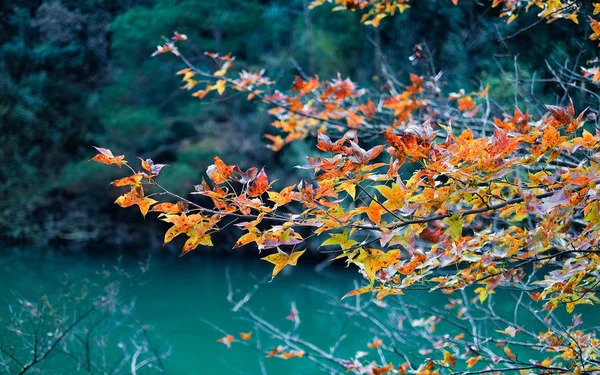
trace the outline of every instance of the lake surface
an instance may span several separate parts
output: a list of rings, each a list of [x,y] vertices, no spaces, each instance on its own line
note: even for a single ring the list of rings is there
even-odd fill
[[[355,287],[356,270],[330,267],[319,273],[314,272],[314,266],[301,264],[297,267],[288,267],[272,282],[268,282],[272,267],[258,258],[226,259],[191,256],[180,258],[173,254],[122,256],[112,250],[100,256],[96,254],[68,254],[40,249],[3,249],[0,258],[0,315],[6,320],[9,305],[15,305],[15,295],[30,301],[37,301],[46,294],[51,302],[67,280],[75,284],[84,280],[101,285],[108,280],[121,280],[120,293],[121,301],[135,301],[134,317],[141,322],[153,326],[152,335],[172,346],[172,355],[163,363],[168,374],[261,374],[261,359],[268,374],[316,374],[322,372],[306,358],[294,358],[287,360],[276,358],[264,359],[264,354],[235,343],[230,350],[216,340],[224,335],[218,328],[237,337],[239,333],[253,330],[253,326],[242,312],[233,312],[231,303],[226,300],[229,292],[228,275],[237,301],[254,288],[254,284],[261,283],[245,306],[250,308],[264,319],[285,331],[292,329],[293,323],[286,319],[294,302],[297,307],[301,321],[298,331],[302,337],[326,349],[335,343],[344,323],[340,317],[327,314],[329,298],[308,289],[307,283],[340,297]],[[369,332],[357,327],[346,329],[350,338],[340,348],[341,352],[350,355],[358,350],[366,350],[366,343],[374,338]],[[275,347],[278,342],[262,336],[262,345],[266,348]]]
[[[215,340],[228,333],[237,338],[240,332],[256,331],[254,324],[242,310],[235,312],[227,297],[233,292],[233,302],[238,302],[250,291],[252,297],[243,305],[283,332],[296,334],[327,351],[336,343],[342,332],[346,337],[335,352],[338,357],[350,358],[358,351],[368,351],[367,345],[376,333],[369,331],[370,325],[355,318],[349,319],[339,309],[334,314],[330,303],[356,287],[358,274],[355,268],[327,267],[317,274],[313,266],[302,262],[296,267],[287,267],[274,281],[269,282],[271,266],[257,257],[225,259],[191,255],[181,258],[171,253],[120,255],[112,249],[102,253],[81,253],[71,254],[43,249],[1,249],[0,261],[0,325],[8,321],[17,297],[34,302],[46,295],[49,301],[55,301],[67,285],[75,285],[74,290],[78,293],[77,285],[88,285],[84,291],[91,296],[109,282],[119,281],[119,297],[121,302],[133,304],[133,317],[141,323],[151,325],[151,339],[161,349],[171,348],[171,354],[163,363],[166,374],[320,374],[324,372],[306,358],[264,358],[267,351],[281,343],[264,335],[252,337],[252,344],[259,338],[262,352],[235,341],[230,349]],[[448,296],[420,291],[410,291],[405,297],[423,304],[443,308]],[[513,299],[498,292],[497,312],[512,315]],[[68,358],[53,354],[53,359],[47,364],[56,371],[46,373],[62,374],[60,366],[67,366]],[[298,308],[301,323],[295,331],[293,322],[286,319],[293,303]],[[582,308],[590,319],[588,325],[600,321],[595,305]],[[118,353],[119,340],[107,344],[107,352]],[[0,331],[0,345],[7,346],[6,337]],[[153,369],[145,369],[137,374],[157,374]],[[387,359],[398,365],[404,361],[398,357]],[[529,318],[524,317],[523,323],[536,324]],[[331,296],[307,288],[307,284]],[[493,335],[497,327],[490,327],[489,332]],[[67,313],[77,314],[73,311],[67,306]],[[126,368],[121,373],[130,373]]]

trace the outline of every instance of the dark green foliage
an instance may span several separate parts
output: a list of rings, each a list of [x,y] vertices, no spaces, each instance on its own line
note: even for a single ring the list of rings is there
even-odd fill
[[[268,114],[256,110],[256,104],[232,92],[208,101],[199,101],[182,89],[174,73],[182,68],[180,61],[172,56],[149,57],[164,36],[170,36],[174,30],[187,34],[190,39],[180,47],[193,63],[211,64],[202,52],[232,53],[236,58],[234,69],[267,69],[268,75],[279,79],[282,86],[289,85],[299,65],[305,73],[327,78],[340,74],[368,87],[383,84],[382,63],[401,81],[406,81],[409,72],[424,74],[441,71],[448,91],[479,88],[489,83],[495,100],[513,103],[514,46],[532,46],[518,49],[519,78],[528,79],[545,69],[548,56],[563,64],[567,57],[574,70],[581,62],[579,46],[571,39],[584,40],[586,26],[560,20],[550,27],[543,24],[509,39],[500,39],[537,20],[535,14],[525,15],[509,26],[499,19],[497,10],[462,0],[459,7],[441,5],[434,1],[414,1],[413,7],[401,15],[383,21],[386,25],[377,30],[359,23],[360,14],[348,12],[331,13],[327,6],[305,13],[306,1],[268,1],[250,0],[244,2],[152,0],[107,1],[83,0],[4,2],[0,6],[0,179],[0,238],[42,242],[50,240],[76,240],[121,241],[128,237],[127,228],[111,228],[109,216],[116,214],[106,193],[88,186],[100,186],[100,176],[87,161],[93,153],[91,145],[102,145],[116,152],[137,155],[176,165],[163,172],[173,191],[184,193],[197,183],[215,153],[228,163],[245,167],[269,165],[270,176],[292,183],[298,179],[292,166],[304,163],[301,143],[275,154],[265,149],[263,137],[270,121]],[[409,60],[415,44],[426,42],[432,63],[412,64]],[[535,87],[540,102],[554,102],[554,86]],[[521,102],[522,109],[540,107],[538,102]],[[531,88],[524,84],[518,89],[527,91]]]

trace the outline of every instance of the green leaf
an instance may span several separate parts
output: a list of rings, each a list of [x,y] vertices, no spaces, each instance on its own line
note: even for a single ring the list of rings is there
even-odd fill
[[[459,240],[462,236],[462,226],[464,222],[460,214],[455,214],[451,216],[442,220],[442,222],[448,225],[450,227],[443,233],[451,235],[454,240]]]

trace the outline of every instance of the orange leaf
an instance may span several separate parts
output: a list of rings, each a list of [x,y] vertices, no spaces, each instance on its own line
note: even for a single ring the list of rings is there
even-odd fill
[[[256,178],[252,181],[248,189],[248,195],[251,197],[255,197],[260,196],[268,190],[270,186],[268,180],[268,178],[263,168],[259,173]]]
[[[383,367],[374,367],[372,370],[373,375],[381,375],[386,373],[390,371],[393,367],[392,363],[389,363],[389,364]]]
[[[473,357],[469,358],[466,362],[467,362],[467,368],[471,368],[478,362],[481,357],[479,356],[477,357]]]
[[[471,110],[475,108],[475,104],[473,101],[471,96],[465,96],[458,99],[457,102],[458,109],[461,111],[467,111]]]
[[[187,205],[183,201],[176,204],[168,202],[162,203],[157,204],[152,207],[151,211],[154,212],[159,212],[169,214],[177,214],[183,212],[182,207],[182,206]]]
[[[218,339],[217,342],[221,342],[222,343],[228,348],[232,347],[231,346],[231,344],[234,340],[234,336],[230,335],[225,335],[227,336]]]
[[[252,336],[253,332],[251,331],[246,333],[242,332],[240,334],[240,338],[246,341],[250,340]]]
[[[100,153],[96,155],[90,160],[109,165],[111,164],[115,164],[120,167],[127,163],[124,159],[124,155],[118,156],[114,156],[109,149],[100,148],[94,146],[94,148]]]
[[[279,355],[279,357],[285,359],[289,359],[295,357],[297,357],[302,358],[304,354],[304,351],[300,350],[296,350],[294,351],[284,352]]]
[[[367,344],[368,347],[372,349],[376,348],[382,345],[382,340],[377,338],[375,338],[373,342]]]
[[[278,354],[284,351],[287,348],[284,346],[277,346],[277,347],[272,349],[265,357],[268,358],[273,357]]]
[[[133,186],[137,186],[141,185],[141,181],[144,176],[140,173],[138,173],[131,176],[119,179],[112,182],[111,184],[117,187],[132,185]]]
[[[227,166],[218,156],[214,156],[214,164],[209,166],[206,173],[211,180],[216,184],[220,184],[226,181],[233,173],[236,168],[235,166]]]

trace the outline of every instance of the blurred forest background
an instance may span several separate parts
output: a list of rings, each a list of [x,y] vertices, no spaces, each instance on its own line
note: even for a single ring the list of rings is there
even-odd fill
[[[549,27],[532,12],[508,25],[487,2],[463,1],[456,7],[431,0],[415,1],[406,13],[383,21],[384,27],[377,29],[359,24],[360,15],[348,12],[330,13],[330,6],[307,11],[307,0],[247,1],[99,0],[26,1],[0,3],[0,243],[48,243],[74,249],[99,245],[161,245],[161,237],[151,233],[159,221],[143,221],[136,210],[122,210],[112,203],[118,192],[105,182],[121,176],[118,170],[87,162],[94,153],[93,145],[109,148],[129,158],[139,156],[172,165],[160,175],[168,189],[184,194],[197,184],[215,154],[230,164],[239,164],[243,167],[268,165],[269,176],[296,183],[303,174],[293,166],[303,163],[309,143],[295,142],[276,154],[265,148],[267,142],[263,137],[272,119],[243,96],[224,96],[212,101],[200,101],[179,88],[180,80],[173,74],[183,67],[177,58],[149,58],[163,36],[171,35],[175,29],[190,39],[181,48],[193,63],[205,59],[204,50],[236,55],[236,68],[266,69],[270,77],[279,78],[281,86],[289,84],[299,69],[327,80],[339,73],[368,88],[383,84],[380,78],[382,66],[386,65],[400,82],[407,82],[410,71],[420,74],[442,71],[447,92],[490,86],[490,96],[502,104],[514,105],[514,79],[518,77],[519,89],[531,92],[539,100],[518,104],[523,111],[537,112],[543,103],[556,103],[556,84],[530,84],[531,77],[542,78],[548,74],[547,64],[565,64],[577,70],[594,45],[572,41],[585,41],[589,27],[562,20]],[[431,62],[414,65],[409,59],[417,43],[426,43]],[[519,29],[536,23],[530,31],[506,38]]]

